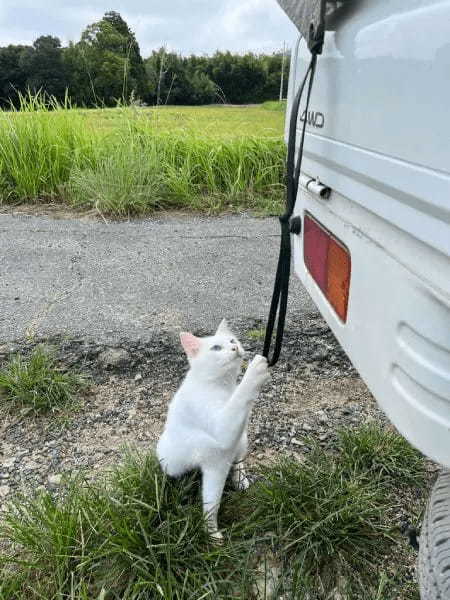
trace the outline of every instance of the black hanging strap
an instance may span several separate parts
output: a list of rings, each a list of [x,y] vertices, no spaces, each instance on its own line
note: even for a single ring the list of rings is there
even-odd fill
[[[313,53],[306,73],[293,102],[290,119],[286,167],[286,209],[284,214],[279,217],[281,228],[281,237],[279,257],[264,343],[263,354],[268,360],[269,366],[275,365],[280,355],[283,339],[289,287],[291,255],[290,221],[294,208],[298,190],[309,103],[318,54],[321,50],[321,45]],[[308,80],[308,87],[301,136],[296,160],[295,161],[296,149],[297,122],[303,91]],[[269,358],[277,312],[278,318],[275,341],[272,357]]]

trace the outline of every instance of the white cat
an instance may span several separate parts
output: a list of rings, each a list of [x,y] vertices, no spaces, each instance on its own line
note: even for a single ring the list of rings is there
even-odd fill
[[[237,377],[240,372],[244,350],[223,319],[214,336],[199,338],[190,333],[180,333],[180,339],[189,361],[190,368],[181,386],[170,403],[165,428],[157,446],[157,454],[162,468],[168,475],[176,477],[196,468],[200,468],[202,472],[202,486],[203,506],[209,532],[213,538],[220,540],[223,536],[218,530],[217,515],[226,479],[231,468],[233,483],[239,489],[246,489],[249,485],[243,465],[243,460],[247,452],[247,424],[253,404],[261,388],[270,378],[267,361],[264,357],[257,355],[250,364],[241,382],[237,386]]]

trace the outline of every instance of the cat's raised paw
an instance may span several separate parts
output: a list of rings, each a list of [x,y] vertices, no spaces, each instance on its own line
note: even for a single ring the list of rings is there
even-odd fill
[[[256,355],[250,363],[247,369],[246,378],[255,383],[256,385],[261,386],[270,380],[270,375],[268,367],[268,363],[266,358],[260,355]]]

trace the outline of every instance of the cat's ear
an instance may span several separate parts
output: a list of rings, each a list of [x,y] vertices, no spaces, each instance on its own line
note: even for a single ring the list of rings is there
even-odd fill
[[[230,328],[226,319],[223,319],[219,325],[216,332],[216,335],[219,334],[225,335],[232,334]]]
[[[195,336],[191,333],[185,332],[180,332],[180,338],[181,344],[188,358],[193,358],[199,351],[201,342],[200,338]]]

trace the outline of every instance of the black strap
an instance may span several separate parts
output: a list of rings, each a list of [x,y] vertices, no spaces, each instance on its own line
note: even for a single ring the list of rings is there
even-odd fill
[[[289,287],[291,255],[290,219],[294,209],[298,189],[309,103],[318,54],[313,53],[306,73],[293,102],[290,119],[286,166],[286,209],[284,214],[279,217],[281,228],[281,236],[279,257],[264,343],[263,354],[268,360],[269,366],[275,365],[279,358],[283,339]],[[295,159],[296,147],[297,123],[301,100],[309,76],[309,81],[301,137],[296,161]],[[278,316],[274,349],[271,359],[269,356],[277,312]]]

